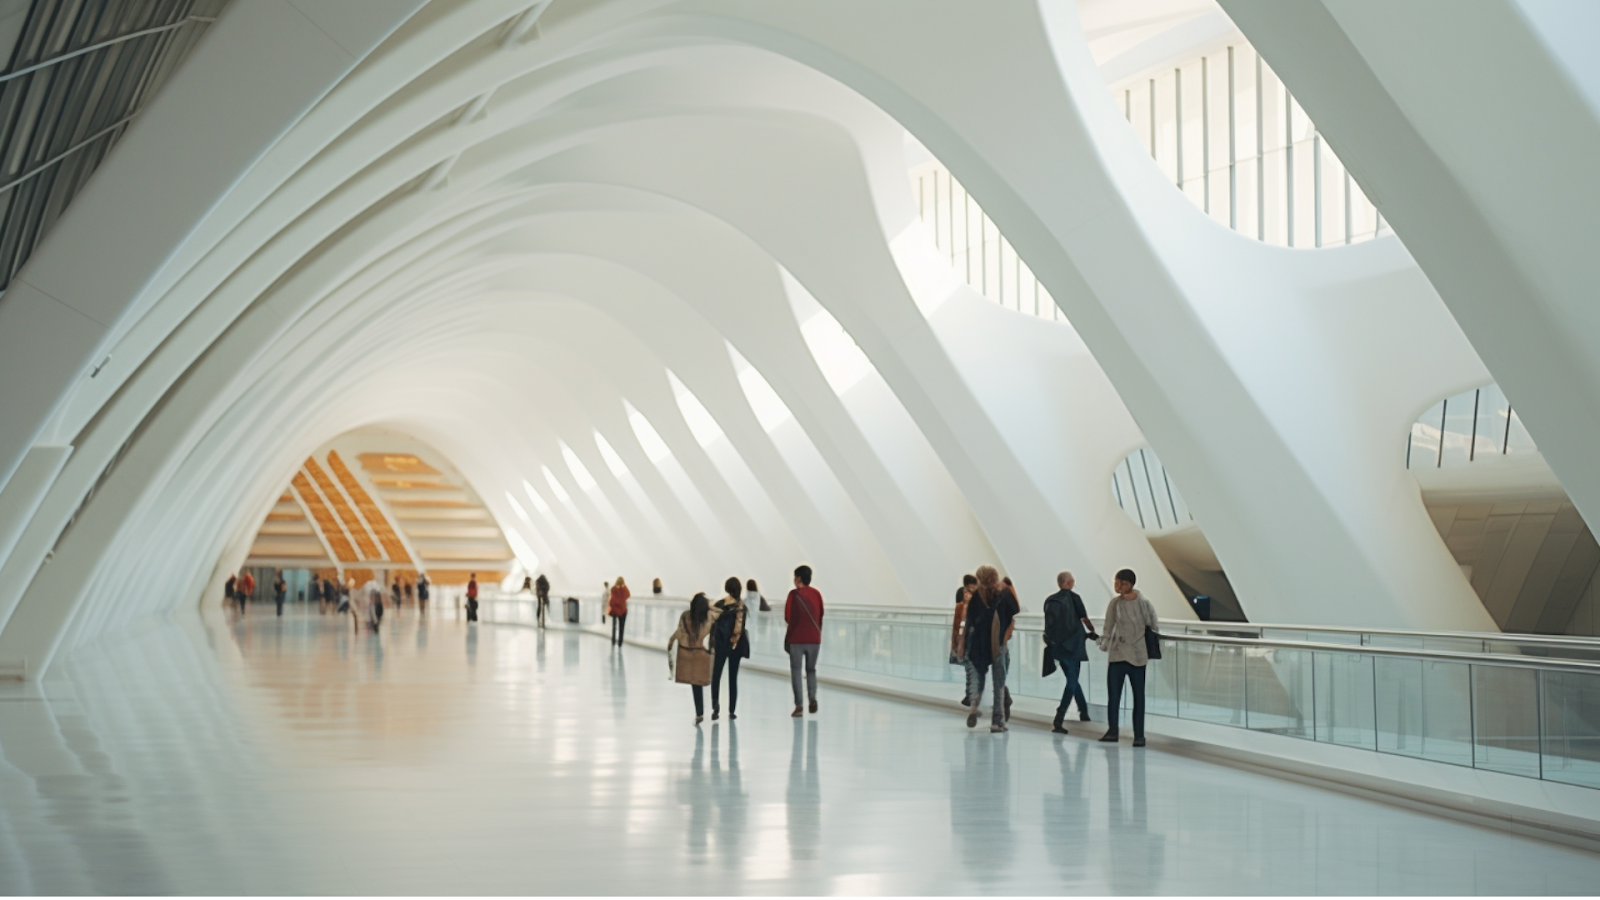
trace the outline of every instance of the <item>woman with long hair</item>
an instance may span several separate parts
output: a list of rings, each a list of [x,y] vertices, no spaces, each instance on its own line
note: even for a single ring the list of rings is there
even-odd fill
[[[746,606],[761,611],[771,611],[770,605],[760,592],[757,583],[753,578],[746,581],[743,599]]]
[[[704,714],[704,686],[711,682],[712,653],[704,644],[719,611],[713,610],[705,594],[697,592],[691,600],[690,608],[681,615],[678,625],[667,645],[674,682],[691,685],[696,712],[695,725],[701,724]],[[672,655],[676,645],[676,657]]]
[[[1006,674],[1006,648],[1019,607],[1015,594],[1001,583],[997,570],[992,565],[979,566],[975,573],[978,584],[967,606],[965,636],[967,657],[974,671],[967,723],[969,729],[977,724],[986,675],[993,670],[993,699],[990,731],[996,733],[1008,731],[1005,724]]]
[[[628,603],[631,593],[622,576],[618,576],[610,590],[608,601],[608,610],[612,620],[612,642],[614,646],[622,647],[626,619],[628,612]]]
[[[720,715],[720,686],[723,669],[727,667],[729,679],[729,719],[737,719],[738,677],[740,662],[750,656],[750,644],[746,628],[748,608],[740,595],[740,580],[736,577],[729,577],[725,583],[726,595],[715,604],[718,615],[712,634],[712,644],[714,659],[711,684],[712,720],[716,721]]]

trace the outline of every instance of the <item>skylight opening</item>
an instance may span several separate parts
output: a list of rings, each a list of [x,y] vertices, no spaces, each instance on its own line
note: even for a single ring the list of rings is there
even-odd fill
[[[669,369],[667,374],[680,410],[694,437],[702,447],[707,447],[725,435],[715,418],[689,389]]]
[[[762,375],[737,350],[730,342],[726,344],[740,384],[751,407],[763,429],[770,434],[784,423],[793,418],[791,411]]]
[[[571,497],[555,476],[548,466],[540,466],[550,488],[560,502],[571,505]]]
[[[506,491],[506,497],[516,515],[525,523],[531,524],[531,519],[523,507],[509,491]]]
[[[780,270],[784,284],[803,337],[824,376],[837,395],[842,395],[875,370],[870,360],[836,318],[820,305],[799,282],[785,270]]]
[[[627,477],[630,473],[625,463],[620,456],[597,429],[594,434],[595,440],[600,453],[607,466],[614,476],[620,479]]]
[[[522,483],[526,493],[532,503],[536,509],[543,514],[549,515],[552,511],[549,505],[528,481],[525,478]]]
[[[645,416],[625,401],[624,405],[630,425],[647,457],[653,463],[658,464],[672,455],[669,447]]]
[[[562,441],[560,445],[563,457],[580,489],[586,492],[591,491],[597,487],[597,482],[575,453],[569,446]]]
[[[516,558],[528,572],[536,571],[539,563],[539,559],[523,536],[516,529],[508,529],[503,531],[506,540]]]

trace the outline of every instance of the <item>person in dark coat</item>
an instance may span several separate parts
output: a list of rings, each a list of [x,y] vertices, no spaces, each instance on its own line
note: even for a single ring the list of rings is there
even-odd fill
[[[1053,722],[1053,732],[1067,734],[1063,723],[1068,707],[1073,701],[1077,703],[1080,721],[1090,721],[1087,702],[1079,679],[1081,664],[1088,661],[1086,639],[1098,639],[1080,596],[1073,589],[1076,580],[1070,571],[1058,574],[1058,591],[1044,601],[1044,640],[1046,647],[1046,675],[1053,662],[1061,667],[1066,679],[1066,686]]]
[[[978,587],[967,607],[965,635],[967,655],[975,671],[967,724],[969,728],[976,726],[986,677],[993,671],[993,702],[991,732],[1006,732],[1005,717],[1007,643],[1014,627],[1014,620],[1020,608],[1014,593],[1001,583],[995,567],[984,565],[975,572]]]
[[[536,601],[536,611],[537,627],[542,628],[546,627],[546,622],[549,606],[550,583],[545,574],[541,573],[534,582],[534,589]]]
[[[711,633],[711,641],[714,658],[711,682],[712,720],[716,721],[720,715],[720,684],[723,671],[727,667],[729,686],[729,719],[735,719],[738,694],[738,675],[741,660],[750,657],[750,643],[746,627],[748,608],[741,597],[740,582],[737,577],[729,577],[725,583],[726,596],[716,603],[714,608],[718,615]]]

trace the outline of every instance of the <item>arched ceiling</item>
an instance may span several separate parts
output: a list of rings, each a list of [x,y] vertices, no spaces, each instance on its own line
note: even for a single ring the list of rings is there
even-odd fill
[[[1280,256],[1207,222],[1133,153],[1070,10],[1006,6],[969,35],[911,9],[622,0],[525,5],[478,0],[341,11],[263,0],[231,7],[162,100],[137,145],[112,160],[50,247],[115,246],[106,270],[80,271],[54,251],[33,262],[0,316],[58,336],[33,386],[0,399],[7,420],[37,424],[0,439],[8,492],[33,506],[0,574],[0,656],[34,671],[53,655],[150,612],[192,603],[240,563],[295,468],[333,437],[363,428],[399,432],[436,449],[462,473],[497,521],[576,588],[616,576],[702,590],[733,573],[780,585],[805,560],[838,602],[942,604],[964,570],[999,561],[1035,603],[1064,567],[1095,595],[1124,564],[1148,573],[1141,586],[1171,616],[1188,610],[1149,544],[1109,496],[1109,471],[1151,435],[1242,592],[1271,607],[1274,581],[1318,590],[1303,574],[1317,554],[1279,539],[1259,497],[1231,489],[1248,476],[1300,512],[1309,544],[1345,558],[1364,591],[1348,615],[1471,624],[1482,611],[1464,583],[1404,606],[1394,598],[1454,565],[1442,546],[1425,545],[1415,571],[1388,585],[1389,547],[1348,520],[1388,517],[1438,542],[1416,497],[1348,495],[1315,448],[1326,426],[1291,414],[1259,361],[1240,360],[1234,310],[1275,307],[1287,321],[1348,282],[1393,294],[1401,331],[1453,325],[1395,241],[1347,250],[1339,263]],[[1071,325],[999,309],[954,280],[918,219],[905,165],[907,127],[969,185],[1072,320]],[[1407,394],[1363,407],[1350,439],[1404,432],[1417,400],[1484,373],[1459,334],[1442,341]],[[840,394],[807,341],[797,309],[825,308],[863,352],[871,370]],[[753,366],[793,417],[765,428],[740,381],[739,358]],[[1014,73],[936,66],[966,40],[1018,60]],[[1282,276],[1272,283],[1220,282],[1205,262],[1225,258]],[[136,231],[143,190],[161,190],[165,214]],[[1303,353],[1297,388],[1339,361]],[[216,142],[204,161],[181,155],[202,128]],[[1016,94],[985,92],[978,78],[1018,78]]]

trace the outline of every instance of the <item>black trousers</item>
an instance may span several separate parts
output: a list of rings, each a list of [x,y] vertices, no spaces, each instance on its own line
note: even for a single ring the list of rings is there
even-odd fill
[[[719,650],[715,652],[711,686],[712,710],[716,711],[720,710],[720,683],[725,664],[727,666],[729,679],[729,713],[736,712],[738,693],[738,676],[741,659],[738,655],[725,653]]]
[[[1134,738],[1144,737],[1145,711],[1145,685],[1146,667],[1120,661],[1109,663],[1107,678],[1108,702],[1108,724],[1110,733],[1118,731],[1121,696],[1124,678],[1128,680],[1132,689],[1132,714]]]
[[[704,693],[702,685],[691,685],[693,698],[697,717],[703,716],[704,712]]]
[[[612,643],[619,646],[623,643],[625,626],[626,614],[620,615],[612,615]]]

